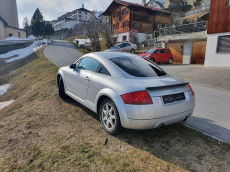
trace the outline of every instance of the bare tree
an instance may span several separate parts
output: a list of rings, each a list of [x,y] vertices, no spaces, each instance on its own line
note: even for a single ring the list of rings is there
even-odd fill
[[[107,23],[103,23],[105,24],[101,24],[101,32],[105,37],[105,46],[108,48],[110,48],[115,45],[116,41],[116,37],[113,37],[112,34],[111,26]]]
[[[88,25],[84,24],[80,23],[81,24],[76,24],[72,30],[71,33],[72,36],[83,35],[85,34],[86,26]]]
[[[26,17],[23,19],[23,23],[22,26],[23,24],[23,29],[26,30],[27,35],[28,37],[31,33],[30,22],[28,17]]]
[[[138,31],[136,30],[130,30],[129,33],[129,41],[134,44],[138,44]]]
[[[99,36],[100,31],[101,27],[100,26],[100,22],[97,20],[92,20],[88,22],[90,23],[86,26],[86,32],[88,33],[86,33],[89,38],[91,41],[94,48],[94,50],[95,52],[100,51],[101,51]]]

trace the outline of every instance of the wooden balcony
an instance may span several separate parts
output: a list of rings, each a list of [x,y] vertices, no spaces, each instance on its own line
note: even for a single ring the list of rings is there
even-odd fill
[[[122,32],[127,32],[131,29],[128,27],[124,27],[126,28],[121,28],[114,30],[113,29],[113,34],[124,33]]]
[[[151,20],[149,16],[148,15],[138,14],[139,13],[134,13],[133,15],[133,19],[138,20],[150,21]]]

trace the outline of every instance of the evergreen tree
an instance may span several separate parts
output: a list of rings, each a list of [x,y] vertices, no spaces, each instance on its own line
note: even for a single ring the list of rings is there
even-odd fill
[[[52,26],[52,24],[48,23],[45,25],[45,34],[46,36],[50,36],[54,34],[54,30]]]
[[[31,20],[31,26],[32,34],[36,36],[39,36],[44,35],[45,24],[43,16],[39,9],[37,8]]]

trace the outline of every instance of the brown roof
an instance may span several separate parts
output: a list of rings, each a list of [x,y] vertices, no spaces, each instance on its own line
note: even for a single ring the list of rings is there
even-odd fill
[[[146,6],[144,6],[140,4],[128,2],[119,0],[113,0],[113,1],[109,6],[104,13],[105,15],[107,13],[109,8],[114,2],[128,7],[130,6],[134,6],[147,9],[160,12],[164,13],[171,14],[171,12],[157,8]]]

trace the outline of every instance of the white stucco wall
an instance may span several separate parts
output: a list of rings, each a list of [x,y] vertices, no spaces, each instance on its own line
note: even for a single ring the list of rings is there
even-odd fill
[[[205,66],[230,66],[230,53],[217,53],[217,50],[218,36],[230,35],[230,31],[229,33],[213,34],[209,34],[207,38],[206,54],[205,61]]]
[[[140,42],[140,43],[147,40],[148,35],[151,40],[152,38],[152,34],[140,33],[138,33],[138,42]]]
[[[125,41],[129,41],[129,32],[126,32],[122,33],[116,34],[113,36],[117,36],[117,42],[123,42],[123,36],[127,36],[127,40]]]
[[[152,34],[138,33],[138,42],[140,42],[140,43],[147,40],[147,36],[151,37],[149,38],[152,39]],[[129,32],[126,32],[122,33],[116,34],[113,36],[117,36],[117,42],[123,42],[123,36],[127,36],[127,40],[125,41],[129,41]]]

